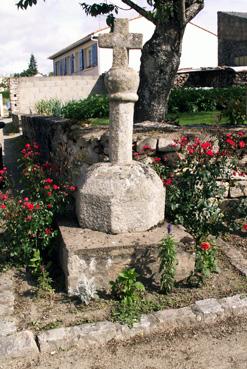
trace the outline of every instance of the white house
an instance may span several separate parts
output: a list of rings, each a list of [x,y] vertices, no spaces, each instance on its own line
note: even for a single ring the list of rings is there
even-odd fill
[[[49,59],[53,60],[53,65],[54,75],[89,75],[94,76],[99,75],[109,70],[112,64],[112,50],[99,48],[97,41],[97,36],[101,33],[108,33],[111,29],[108,27],[89,34],[81,39],[50,56]],[[217,35],[191,22],[187,25],[183,40],[180,69],[188,68],[213,67],[217,67],[217,52],[218,42]],[[129,31],[132,33],[142,33],[144,43],[151,38],[154,31],[154,25],[144,17],[139,16],[129,21]],[[133,68],[138,71],[140,67],[140,62],[141,50],[129,50],[129,65]]]

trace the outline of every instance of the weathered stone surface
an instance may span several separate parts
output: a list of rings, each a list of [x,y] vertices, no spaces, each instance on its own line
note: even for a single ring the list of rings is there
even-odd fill
[[[82,228],[87,228],[115,234],[128,232],[145,231],[156,225],[164,220],[165,196],[165,191],[162,182],[152,168],[140,163],[134,162],[129,165],[125,165],[97,164],[91,167],[87,174],[85,183],[79,188],[76,199],[77,215],[79,223]]]
[[[229,259],[230,263],[236,268],[244,275],[247,276],[247,261],[245,257],[241,252],[241,251],[231,247],[231,245],[227,243],[220,239],[218,239],[217,242],[225,254]]]
[[[171,139],[163,138],[159,138],[158,143],[158,150],[161,152],[170,152],[179,151],[180,147],[180,144],[175,143],[175,141]]]
[[[247,313],[247,297],[244,295],[236,295],[230,297],[224,298],[219,301],[221,305],[224,310],[226,315],[232,315],[236,316],[239,315],[243,315]]]
[[[208,323],[212,323],[220,317],[223,317],[224,313],[224,310],[220,303],[216,300],[216,299],[212,298],[211,299],[207,299],[198,301],[192,306],[192,310],[196,313],[201,315],[203,319],[204,322]]]
[[[82,229],[70,222],[60,225],[61,241],[61,263],[65,276],[66,286],[70,295],[76,294],[80,280],[83,278],[89,279],[94,278],[96,286],[98,290],[108,290],[110,281],[115,280],[120,271],[127,266],[134,266],[149,284],[155,283],[159,283],[159,245],[167,233],[167,224],[157,227],[145,232],[128,233],[115,235],[108,234],[87,229]],[[178,281],[188,277],[194,268],[195,256],[192,251],[192,247],[193,239],[181,227],[173,226],[173,232],[174,238],[178,244],[177,251],[176,280]]]
[[[33,356],[38,354],[39,352],[38,348],[34,339],[32,332],[28,331],[21,331],[23,332],[15,333],[15,334],[3,337],[0,337],[0,358],[4,359],[7,358],[16,358],[28,356]]]
[[[190,307],[183,307],[185,308],[175,309],[169,309],[153,313],[154,317],[158,319],[158,323],[157,326],[159,330],[168,331],[173,330],[179,328],[192,327],[200,321],[197,316],[193,312]]]
[[[152,137],[149,137],[145,138],[138,142],[137,147],[137,152],[143,152],[143,148],[146,146],[149,146],[151,150],[156,150],[157,146],[157,142],[158,140],[156,138]]]
[[[81,348],[85,348],[91,345],[100,344],[104,344],[115,338],[118,329],[120,329],[120,325],[106,321],[97,323],[87,324],[66,328],[59,328],[50,330],[43,332],[38,335],[38,339],[39,345],[41,352],[47,352],[56,351],[60,349],[67,349],[78,344]]]
[[[234,186],[230,186],[230,196],[231,198],[235,198],[240,197],[247,196],[247,180],[244,180],[240,181],[235,181]]]
[[[12,334],[16,332],[16,323],[14,321],[6,320],[6,319],[4,320],[0,319],[0,337],[2,336],[6,336]]]

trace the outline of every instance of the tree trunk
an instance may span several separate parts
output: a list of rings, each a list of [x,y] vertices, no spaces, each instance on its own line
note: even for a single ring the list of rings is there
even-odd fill
[[[168,25],[157,25],[154,33],[152,37],[144,46],[142,52],[140,72],[140,83],[138,91],[139,99],[136,104],[135,109],[135,122],[139,122],[147,120],[154,121],[160,121],[164,120],[167,110],[168,101],[170,92],[173,85],[180,62],[182,41],[185,27],[181,27],[176,24]]]

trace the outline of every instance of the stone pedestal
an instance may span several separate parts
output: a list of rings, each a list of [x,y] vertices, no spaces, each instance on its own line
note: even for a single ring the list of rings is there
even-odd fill
[[[110,287],[109,282],[114,281],[120,272],[126,267],[135,267],[137,271],[145,283],[145,285],[158,285],[160,280],[159,269],[159,247],[161,240],[167,235],[167,224],[164,224],[151,230],[144,232],[127,233],[114,235],[104,233],[80,228],[75,223],[67,222],[59,225],[61,236],[61,263],[65,276],[65,280],[67,292],[72,296],[77,294],[78,287],[81,281],[94,281],[97,291],[109,291]],[[184,228],[173,226],[173,236],[177,243],[177,252],[176,281],[180,281],[188,277],[194,268],[195,257],[192,246],[193,240],[191,236],[182,229]]]
[[[78,191],[76,200],[77,214],[78,221],[81,227],[113,234],[131,232],[146,231],[164,220],[165,191],[162,182],[153,169],[146,165],[133,161],[131,164],[125,165],[106,163],[101,163],[93,165],[88,171],[84,185]]]

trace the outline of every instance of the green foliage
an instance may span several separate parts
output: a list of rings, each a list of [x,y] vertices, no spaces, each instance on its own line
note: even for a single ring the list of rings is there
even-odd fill
[[[142,295],[145,290],[143,284],[137,281],[138,274],[136,272],[134,268],[126,268],[120,273],[115,282],[112,281],[110,282],[112,294],[118,301],[118,302],[112,311],[112,316],[113,320],[117,320],[122,324],[126,324],[132,326],[134,322],[138,321],[140,318],[142,310]]]
[[[97,17],[99,15],[105,15],[107,14],[106,22],[109,27],[113,30],[114,26],[114,22],[115,18],[114,13],[118,15],[118,6],[112,4],[102,3],[95,3],[91,5],[84,3],[79,4],[81,5],[87,16],[88,15],[89,15],[93,17]]]
[[[21,152],[22,156],[19,161],[22,172],[22,178],[20,182],[23,188],[19,191],[15,191],[7,186],[7,169],[3,168],[0,172],[0,182],[2,190],[0,193],[0,220],[3,227],[5,229],[0,247],[1,254],[5,256],[7,261],[17,265],[26,266],[32,272],[34,276],[42,285],[42,289],[48,289],[48,285],[50,281],[49,274],[44,265],[49,259],[52,249],[52,245],[51,241],[57,236],[57,231],[53,229],[55,215],[60,212],[62,207],[69,200],[69,193],[75,191],[75,187],[67,185],[66,183],[58,183],[55,179],[55,174],[50,163],[41,164],[40,159],[39,145],[35,144],[32,145],[28,143]]]
[[[3,97],[3,99],[9,99],[10,97],[10,91],[8,90],[4,90],[6,91],[2,91],[1,93]]]
[[[62,110],[63,104],[57,99],[50,99],[48,100],[42,100],[38,101],[35,105],[35,108],[38,114],[48,116],[54,116],[58,117],[62,116]]]
[[[174,239],[169,233],[162,241],[161,243],[159,255],[160,259],[160,270],[159,270],[161,274],[161,291],[165,293],[167,293],[171,292],[174,286],[174,281],[176,269],[176,245]]]
[[[19,0],[17,4],[16,4],[18,8],[25,9],[26,9],[30,6],[31,7],[32,5],[36,5],[38,2],[38,0]],[[42,0],[44,1],[46,0]]]
[[[109,115],[109,100],[107,96],[103,95],[93,95],[83,100],[69,102],[63,106],[62,111],[63,116],[66,118],[78,120],[83,120],[91,118],[95,118],[106,117]]]
[[[110,282],[112,294],[119,300],[121,301],[125,304],[129,305],[139,300],[141,293],[145,291],[145,289],[142,283],[137,281],[138,274],[136,272],[134,268],[126,268],[119,274],[115,282],[113,281]]]
[[[247,98],[245,97],[240,97],[240,98],[228,100],[225,104],[225,108],[222,113],[222,116],[227,118],[229,123],[232,125],[244,124],[244,123],[247,118]]]
[[[224,110],[229,101],[243,98],[245,95],[245,88],[241,87],[230,87],[228,88],[214,88],[210,89],[196,88],[176,88],[172,90],[170,96],[169,100],[168,109],[170,113],[185,112],[192,112],[207,111]]]

